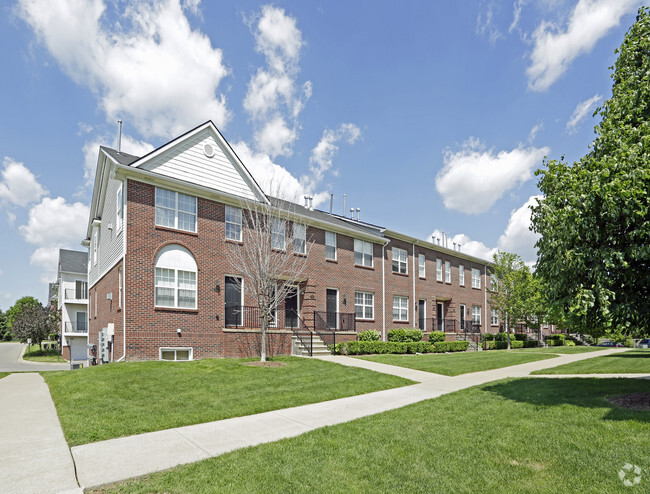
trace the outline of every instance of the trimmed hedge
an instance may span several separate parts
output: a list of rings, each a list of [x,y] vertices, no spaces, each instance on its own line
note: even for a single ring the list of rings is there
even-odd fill
[[[529,340],[524,342],[524,348],[528,348],[537,347],[539,346],[539,342],[536,340]]]
[[[428,341],[433,344],[433,343],[440,342],[444,342],[446,337],[445,333],[442,331],[432,331],[428,336]]]
[[[359,341],[379,341],[380,339],[380,335],[378,331],[376,330],[366,330],[359,333],[358,336]]]
[[[387,338],[389,342],[418,342],[422,340],[422,331],[418,329],[414,328],[396,328],[388,331]]]
[[[432,344],[428,342],[392,342],[370,341],[351,341],[338,343],[335,347],[330,346],[330,350],[335,354],[350,355],[373,354],[402,354],[429,353],[434,352],[439,353],[465,351],[469,345],[469,341],[461,341],[439,342]]]
[[[487,341],[487,350],[498,349],[507,349],[507,341]],[[523,348],[525,343],[525,342],[518,340],[511,340],[511,349]]]

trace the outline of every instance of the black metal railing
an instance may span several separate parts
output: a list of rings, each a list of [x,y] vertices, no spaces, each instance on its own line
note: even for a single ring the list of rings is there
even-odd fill
[[[225,326],[229,328],[235,328],[260,329],[262,320],[261,313],[259,307],[232,305],[226,305],[225,310]],[[305,324],[296,311],[292,309],[274,310],[271,314],[268,323],[268,329],[307,329]]]
[[[88,325],[85,321],[83,322],[65,322],[64,329],[66,333],[88,333]]]
[[[327,311],[314,311],[314,325],[316,330],[351,331],[356,331],[356,318],[355,313],[325,312]]]
[[[87,289],[68,288],[64,290],[64,296],[66,300],[88,300],[88,294]]]

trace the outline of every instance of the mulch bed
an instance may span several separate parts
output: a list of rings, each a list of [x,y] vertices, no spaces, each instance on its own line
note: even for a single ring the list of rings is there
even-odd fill
[[[619,407],[635,410],[642,410],[646,411],[650,410],[650,393],[639,392],[630,394],[611,397],[607,398],[607,401]]]
[[[264,362],[260,361],[254,361],[250,362],[246,362],[241,364],[244,365],[258,367],[281,367],[287,365],[284,363],[280,362],[268,361]]]

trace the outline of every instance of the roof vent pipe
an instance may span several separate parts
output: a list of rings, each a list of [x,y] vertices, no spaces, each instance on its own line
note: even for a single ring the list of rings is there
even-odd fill
[[[360,208],[356,208],[356,220],[359,221],[360,221]]]
[[[308,208],[308,197],[306,194],[304,197],[304,207],[307,208]]]
[[[313,196],[310,196],[309,199],[309,210],[313,210]]]
[[[330,208],[329,212],[330,216],[332,215],[333,205],[333,199],[334,195],[332,192],[330,195]]]
[[[459,242],[458,247],[458,252],[462,251],[461,250],[461,245]]]
[[[350,208],[350,219],[354,219],[354,208]]]
[[[121,152],[121,145],[122,125],[122,119],[118,120],[118,129],[117,148],[118,153]]]

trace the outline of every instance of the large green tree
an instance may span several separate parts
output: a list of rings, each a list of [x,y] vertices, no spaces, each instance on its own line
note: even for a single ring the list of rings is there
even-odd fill
[[[37,306],[41,305],[39,301],[35,298],[31,296],[24,296],[16,301],[14,305],[8,309],[6,313],[7,323],[8,328],[12,328],[14,322],[18,315],[22,313],[25,308],[32,306]]]
[[[56,317],[51,309],[37,302],[36,304],[25,304],[22,309],[15,317],[12,324],[12,332],[21,342],[25,342],[29,339],[40,346],[41,342],[47,338],[48,334],[57,331]]]
[[[532,220],[533,230],[540,233],[536,274],[542,279],[553,310],[557,310],[573,330],[597,336],[607,333],[634,333],[650,326],[650,208],[650,11],[644,7],[639,10],[636,22],[627,33],[612,72],[613,85],[612,95],[598,111],[602,119],[596,130],[596,136],[589,153],[571,166],[563,160],[547,162],[545,169],[538,170],[539,186],[544,196],[533,209]]]

